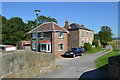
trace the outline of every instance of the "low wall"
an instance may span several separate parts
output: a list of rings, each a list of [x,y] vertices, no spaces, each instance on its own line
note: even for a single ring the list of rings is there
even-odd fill
[[[115,78],[120,79],[120,55],[118,56],[114,56],[109,58],[109,74],[110,78]]]
[[[42,74],[53,71],[55,67],[55,58],[53,54],[38,53],[22,50],[18,50],[20,51],[10,52],[6,52],[0,53],[0,78],[29,78],[34,77],[39,74]]]

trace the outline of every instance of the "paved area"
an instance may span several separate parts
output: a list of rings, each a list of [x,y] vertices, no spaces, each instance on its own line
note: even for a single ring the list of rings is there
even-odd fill
[[[104,74],[101,73],[104,73],[98,70],[97,69],[97,73],[96,72],[92,73],[91,72],[93,71],[95,71],[96,70],[94,62],[95,59],[111,51],[112,50],[111,48],[111,46],[109,46],[108,49],[111,49],[111,50],[106,52],[104,54],[103,51],[101,52],[96,53],[92,54],[88,54],[74,58],[73,59],[59,60],[56,61],[56,65],[61,65],[62,67],[58,69],[57,69],[54,71],[53,72],[42,75],[39,75],[35,78],[80,78],[81,74],[84,78],[83,73],[85,73],[89,72],[91,73],[89,73],[90,75],[89,76],[87,75],[88,76],[84,75],[87,77],[90,77],[93,78],[91,77],[95,78],[92,76],[91,75],[95,75],[95,74],[99,73],[103,75],[97,75],[97,78],[99,78],[99,76],[103,76]]]

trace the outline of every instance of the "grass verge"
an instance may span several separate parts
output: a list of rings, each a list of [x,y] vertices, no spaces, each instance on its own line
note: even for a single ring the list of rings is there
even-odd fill
[[[84,53],[86,54],[90,54],[98,52],[105,50],[107,49],[104,48],[93,48],[89,51]]]
[[[118,51],[114,51],[114,50],[96,59],[95,62],[96,68],[100,68],[102,70],[107,71],[108,69],[108,59],[109,57],[118,55]]]

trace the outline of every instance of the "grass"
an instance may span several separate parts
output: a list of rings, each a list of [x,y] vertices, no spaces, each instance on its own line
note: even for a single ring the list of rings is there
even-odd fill
[[[107,49],[104,48],[93,48],[89,51],[84,53],[86,54],[90,54],[98,52],[105,50]]]
[[[101,70],[107,71],[108,69],[108,59],[109,57],[118,55],[118,51],[114,51],[114,50],[110,52],[105,55],[102,56],[96,59],[95,62],[96,68],[101,68]]]

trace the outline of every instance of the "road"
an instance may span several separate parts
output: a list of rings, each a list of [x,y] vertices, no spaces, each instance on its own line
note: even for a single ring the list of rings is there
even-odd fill
[[[52,72],[42,75],[39,75],[35,78],[80,78],[81,75],[84,75],[82,74],[89,71],[93,71],[96,70],[94,62],[95,59],[107,53],[109,52],[107,52],[103,53],[103,52],[104,51],[92,54],[88,54],[81,56],[71,59],[63,60],[56,60],[56,65],[61,65],[61,68],[59,68]],[[90,73],[90,75],[88,77],[94,78],[95,77],[91,75],[97,75],[95,76],[98,78],[102,76],[107,76],[102,73],[104,72],[99,71],[98,70],[96,74],[96,72],[92,73]],[[110,48],[112,47],[107,47]],[[98,75],[99,74],[101,75]]]

